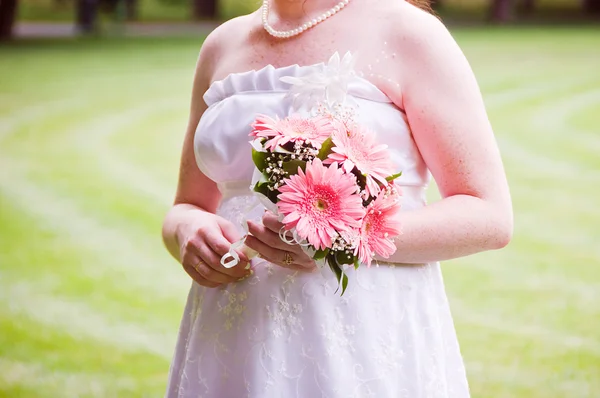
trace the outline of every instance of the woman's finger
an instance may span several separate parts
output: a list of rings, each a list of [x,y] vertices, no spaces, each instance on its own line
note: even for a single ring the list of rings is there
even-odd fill
[[[211,267],[205,262],[201,260],[196,264],[194,265],[194,269],[204,278],[212,282],[223,284],[228,284],[237,281],[240,277],[234,277],[227,275],[221,273],[215,270]]]
[[[247,275],[248,270],[244,269],[244,263],[231,269],[224,268],[220,263],[220,259],[213,250],[198,237],[187,242],[182,260],[182,264],[187,265],[192,267],[205,278],[211,281],[219,283],[231,283]],[[202,264],[199,269],[197,267],[201,260]]]
[[[245,242],[247,246],[256,251],[264,258],[268,258],[273,259],[278,258],[278,256],[282,251],[265,244],[254,236],[249,235]],[[283,255],[281,253],[281,258]]]
[[[198,247],[198,252],[206,264],[214,270],[219,273],[229,277],[233,279],[233,280],[237,280],[247,275],[249,271],[246,268],[247,262],[241,261],[235,266],[231,268],[226,268],[221,264],[221,260],[222,256],[218,256],[211,248],[209,245],[203,242],[199,242]]]
[[[284,225],[278,221],[277,216],[271,212],[266,211],[263,217],[263,225],[269,230],[277,234],[278,238],[281,229]],[[302,257],[307,259],[306,260],[301,262],[311,262],[312,258],[305,253],[300,245],[296,244],[289,245],[285,244],[288,246],[286,250],[296,253]]]
[[[202,256],[195,252],[188,252],[181,263],[186,267],[192,269],[204,279],[211,282],[219,284],[227,284],[235,281],[240,278],[234,278],[234,277],[217,272],[208,265],[206,263]]]
[[[229,221],[224,219],[218,218],[218,224],[221,230],[223,237],[231,243],[235,242],[241,239],[241,237],[238,231],[234,225]]]
[[[317,270],[316,266],[310,267],[308,267],[303,265],[295,264],[297,263],[287,264],[285,261],[285,257],[283,260],[279,259],[280,260],[275,260],[264,257],[261,255],[263,259],[280,267],[296,271],[311,273]]]
[[[248,256],[239,250],[235,251],[239,254],[239,264],[231,268],[227,268],[221,265],[221,258],[231,250],[231,244],[219,232],[199,230],[197,238],[192,240],[190,250],[194,250],[196,254],[202,258],[211,268],[223,274],[228,275],[237,279],[244,276],[246,271],[246,267],[249,261]]]
[[[200,285],[212,288],[217,287],[221,285],[220,283],[213,282],[206,279],[202,276],[200,274],[195,268],[192,264],[195,264],[201,261],[196,255],[191,254],[183,261],[182,265],[185,271],[194,281]]]
[[[274,233],[279,234],[279,232],[284,225],[280,222],[278,220],[277,216],[271,212],[270,211],[266,211],[263,216],[262,221],[263,225]]]
[[[290,245],[281,240],[279,234],[274,232],[263,225],[249,220],[247,223],[248,224],[249,232],[263,243],[273,248],[285,251],[290,251],[292,245]]]
[[[257,239],[264,244],[273,248],[284,251],[293,253],[296,259],[295,263],[310,267],[314,266],[314,261],[302,249],[299,245],[290,245],[282,241],[279,235],[262,225],[251,221],[248,221],[249,230],[253,237]]]
[[[311,271],[315,268],[314,261],[312,265],[308,264],[299,264],[296,260],[296,254],[274,248],[265,244],[255,237],[253,236],[248,236],[246,243],[249,247],[260,253],[260,257],[270,262],[285,268],[304,271]],[[288,264],[286,261],[286,256],[291,256],[292,263]]]
[[[214,231],[206,232],[200,231],[199,233],[203,241],[207,243],[212,250],[218,255],[219,259],[224,255],[228,253],[231,248],[232,242],[229,242],[220,232],[222,231]],[[250,261],[245,254],[240,251],[237,251],[241,261],[246,263]]]

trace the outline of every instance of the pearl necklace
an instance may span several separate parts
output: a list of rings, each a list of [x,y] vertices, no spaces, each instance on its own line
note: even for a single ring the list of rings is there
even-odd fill
[[[262,11],[262,21],[264,29],[272,36],[279,38],[289,38],[298,35],[322,22],[336,14],[348,4],[351,0],[343,0],[328,11],[315,18],[295,29],[284,31],[277,31],[268,23],[269,0],[263,0]]]

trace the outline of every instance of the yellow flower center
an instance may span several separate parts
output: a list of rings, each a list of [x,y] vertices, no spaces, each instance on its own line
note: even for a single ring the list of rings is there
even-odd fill
[[[320,210],[323,211],[327,209],[327,204],[324,200],[320,199],[317,199],[315,202],[315,207]]]

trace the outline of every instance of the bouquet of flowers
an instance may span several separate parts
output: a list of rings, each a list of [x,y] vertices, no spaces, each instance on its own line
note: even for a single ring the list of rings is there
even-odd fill
[[[313,115],[303,116],[296,114],[282,119],[259,114],[253,123],[251,132],[252,158],[256,168],[252,188],[277,215],[284,226],[280,232],[280,238],[290,244],[299,244],[323,267],[326,263],[335,274],[343,294],[349,281],[344,271],[352,265],[357,269],[361,263],[371,266],[375,254],[387,259],[396,249],[392,239],[401,233],[397,214],[400,209],[400,191],[393,181],[402,174],[395,173],[386,145],[378,144],[372,131],[355,122],[352,109],[338,104],[332,108],[321,104]]]

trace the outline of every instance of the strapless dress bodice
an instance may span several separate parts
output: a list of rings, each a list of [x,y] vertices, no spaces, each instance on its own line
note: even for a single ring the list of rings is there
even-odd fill
[[[291,66],[279,68],[268,66],[258,70],[231,74],[222,80],[214,82],[203,96],[208,107],[197,126],[194,143],[196,161],[201,171],[218,185],[224,199],[249,193],[249,188],[253,173],[250,139],[251,124],[259,113],[283,118],[297,112],[292,99],[288,95],[290,84],[279,80],[285,76],[302,77],[325,68],[325,63],[308,66]],[[403,188],[406,204],[411,208],[424,202],[424,190],[429,180],[429,173],[412,137],[403,112],[379,89],[369,81],[356,75],[349,81],[347,94],[356,108],[356,120],[373,131],[380,142],[388,145],[392,161],[398,170],[404,174],[396,182]]]

